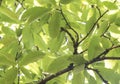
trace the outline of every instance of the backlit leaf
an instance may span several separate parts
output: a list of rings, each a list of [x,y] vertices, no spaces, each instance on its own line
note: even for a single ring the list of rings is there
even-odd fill
[[[49,33],[52,38],[55,38],[60,32],[60,23],[61,19],[60,14],[58,11],[55,11],[51,17],[49,24]]]
[[[49,43],[49,47],[52,52],[54,52],[58,51],[61,46],[63,42],[65,33],[64,32],[60,32],[58,36],[55,38],[50,40]]]
[[[118,17],[117,19],[116,17],[115,24],[118,26],[120,26],[120,17]]]
[[[96,10],[94,9],[90,11],[93,13],[91,17],[87,20],[86,25],[86,33],[88,33],[90,31],[94,24],[96,20]]]
[[[25,26],[22,32],[23,38],[24,47],[28,49],[31,49],[33,47],[34,43],[32,31],[30,27],[31,26]]]
[[[5,75],[4,76],[5,81],[6,79],[5,84],[13,84],[17,76],[17,68],[14,68],[14,67],[6,71]]]
[[[81,65],[85,63],[86,61],[82,55],[74,55],[69,58],[71,62],[76,64],[77,65]]]
[[[27,65],[27,64],[35,62],[39,60],[45,56],[45,54],[43,52],[39,51],[29,51],[31,50],[27,51],[27,54],[25,55],[22,56],[24,57],[20,60],[19,64],[22,65]]]
[[[72,84],[85,84],[85,81],[83,72],[82,72],[75,74],[73,72],[73,75]]]
[[[110,39],[105,38],[101,38],[101,41],[99,42],[101,42],[104,49],[110,48],[112,45],[112,43],[108,40]]]
[[[103,51],[103,48],[101,48],[100,41],[100,37],[96,35],[95,35],[91,38],[88,48],[88,57],[90,61],[92,59],[98,55],[99,55],[99,53]]]
[[[20,67],[21,70],[23,74],[27,77],[31,79],[32,77],[32,73],[31,75],[30,71],[23,67]]]
[[[43,39],[42,39],[40,35],[36,34],[34,34],[34,41],[35,45],[39,47],[39,48],[43,50],[47,50],[47,46]]]
[[[16,22],[18,22],[18,18],[16,14],[9,9],[5,7],[1,6],[0,7],[0,13],[1,13],[8,17]],[[7,18],[6,17],[6,19],[7,19]]]
[[[112,10],[113,9],[117,9],[118,8],[115,3],[107,1],[104,1],[103,3],[108,9]]]
[[[67,4],[73,1],[74,0],[60,0],[60,3],[65,4]]]
[[[106,29],[107,29],[109,24],[108,21],[103,21],[100,26],[99,31],[98,29],[98,34],[101,35],[104,33],[105,33]]]
[[[27,20],[28,23],[30,23],[34,21],[39,18],[40,18],[48,13],[50,10],[49,8],[39,7],[34,7],[32,8],[31,8],[24,12],[24,14],[23,14],[21,19],[23,20]]]
[[[61,70],[69,66],[70,62],[71,61],[68,61],[69,56],[62,56],[55,58],[51,63],[48,68],[48,72],[56,72]],[[59,65],[59,66],[58,67],[58,65]]]
[[[100,67],[97,69],[101,72],[100,73],[104,78],[104,79],[108,80],[111,84],[119,84],[120,78],[119,80],[120,74],[111,69],[103,68],[104,67]]]

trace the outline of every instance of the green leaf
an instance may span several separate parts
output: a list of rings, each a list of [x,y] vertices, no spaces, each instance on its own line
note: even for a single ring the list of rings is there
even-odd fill
[[[22,56],[24,57],[20,60],[19,64],[22,65],[27,65],[27,64],[35,62],[39,60],[45,56],[45,54],[43,52],[39,51],[31,51],[29,49],[25,55]]]
[[[90,13],[92,16],[87,20],[86,25],[86,33],[88,33],[90,31],[94,24],[96,20],[96,9],[93,9],[89,12],[92,12],[92,14]]]
[[[112,24],[109,29],[111,32],[118,34],[120,34],[120,27],[114,24]]]
[[[112,2],[106,1],[103,2],[103,3],[108,9],[113,10],[118,8],[116,4]]]
[[[102,47],[105,49],[109,48],[113,45],[112,44],[109,39],[105,38],[101,38],[100,42],[102,43]]]
[[[17,76],[17,68],[14,68],[14,67],[6,71],[5,75],[4,73],[5,84],[13,84]]]
[[[84,74],[87,80],[88,80],[88,84],[97,84],[97,82],[94,77],[90,75],[87,71],[84,71]]]
[[[61,70],[68,67],[70,63],[68,59],[70,57],[68,56],[64,55],[66,56],[60,56],[54,59],[50,64],[48,68],[48,72],[53,72],[53,73]]]
[[[82,72],[75,74],[74,72],[73,75],[72,84],[85,84],[85,80],[83,72]]]
[[[48,55],[46,56],[42,59],[41,58],[40,64],[41,62],[41,67],[43,71],[47,71],[49,66],[54,59],[52,58],[53,56],[52,54],[52,57]],[[48,62],[48,60],[49,60],[49,61]]]
[[[15,65],[15,62],[12,61],[7,58],[2,54],[0,52],[0,65]],[[8,56],[9,56],[9,55],[8,54]]]
[[[55,38],[58,34],[59,36],[60,30],[60,23],[61,19],[60,14],[58,11],[54,11],[52,16],[51,17],[51,18],[49,22],[49,33],[52,38]]]
[[[115,24],[118,26],[120,26],[120,17],[118,17],[117,19],[116,17]]]
[[[60,32],[58,36],[55,38],[50,40],[49,43],[49,47],[52,53],[53,52],[57,52],[61,46],[63,42],[65,34],[65,32]]]
[[[81,65],[85,63],[86,61],[82,55],[74,55],[70,57],[70,61],[75,64],[77,65]]]
[[[13,21],[18,22],[19,22],[18,19],[17,15],[9,9],[5,7],[1,6],[0,7],[0,13],[1,13],[6,16],[13,20]]]
[[[9,53],[10,52],[0,51],[1,59],[2,57],[8,60],[9,62],[14,63],[15,63],[15,56],[14,58],[13,54]]]
[[[31,79],[32,77],[32,73],[31,75],[30,71],[23,67],[20,67],[20,69],[22,72],[26,77]]]
[[[7,27],[2,27],[2,32],[6,35],[10,37],[11,36],[15,37],[15,32],[11,29]]]
[[[23,14],[21,19],[23,20],[27,20],[28,23],[30,23],[34,21],[39,18],[40,18],[48,13],[51,9],[42,7],[33,7],[24,12],[24,14]]]
[[[21,48],[18,43],[16,39],[15,40],[11,39],[6,41],[11,41],[11,40],[13,41],[5,44],[7,45],[4,45],[0,51],[0,52],[5,53],[11,54],[12,56],[11,58],[9,55],[9,58],[13,59],[13,61],[16,56],[16,54],[19,50]],[[5,39],[4,41],[1,41],[5,43]],[[10,38],[10,37],[9,36],[9,38]]]
[[[60,0],[60,3],[64,4],[68,4],[72,2],[74,0]]]
[[[3,78],[0,78],[0,83],[5,84],[7,84],[5,82],[7,81]]]
[[[62,76],[57,77],[53,80],[48,81],[47,84],[66,84],[66,75],[62,75]]]
[[[115,22],[116,19],[119,12],[115,12],[115,13],[108,15],[109,23],[111,23]]]
[[[98,54],[99,56],[99,53],[103,51],[103,49],[101,45],[100,44],[100,37],[96,35],[92,36],[92,37],[89,44],[88,49],[88,59],[90,60],[97,56]]]
[[[23,39],[24,47],[28,49],[32,49],[32,48],[34,45],[34,41],[32,31],[30,26],[25,26],[23,29],[22,33],[23,37],[22,36]]]
[[[0,14],[0,21],[3,22],[15,23],[17,22],[13,20],[7,16],[1,13]]]
[[[42,50],[47,50],[47,45],[44,41],[40,35],[34,33],[33,36],[34,34],[34,42],[36,46],[37,46]]]
[[[102,67],[98,67],[98,71],[99,70],[101,75],[102,75],[104,79],[110,81],[111,84],[119,84],[120,78],[119,80],[120,74],[111,69],[104,68]]]
[[[105,32],[108,27],[109,23],[108,21],[103,21],[101,24],[99,29],[98,30],[98,34],[101,35]]]

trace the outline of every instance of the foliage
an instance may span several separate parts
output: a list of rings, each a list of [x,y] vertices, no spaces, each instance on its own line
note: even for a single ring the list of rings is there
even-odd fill
[[[0,83],[3,84],[104,84],[102,83],[109,84],[119,84],[120,82],[120,52],[120,1],[118,0],[0,0]]]

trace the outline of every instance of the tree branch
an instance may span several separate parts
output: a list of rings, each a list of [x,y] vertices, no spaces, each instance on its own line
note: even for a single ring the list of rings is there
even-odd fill
[[[76,37],[76,42],[80,41],[79,40],[79,36],[77,32],[73,29],[67,20],[63,12],[60,4],[59,3],[60,9],[60,11],[63,18],[66,23],[71,30],[75,33],[77,38]]]
[[[87,51],[89,49],[86,49],[81,52],[78,54],[81,54]]]
[[[61,31],[63,31],[67,33],[71,39],[73,43],[74,44],[75,44],[75,40],[69,31],[68,32],[65,28],[61,27]]]
[[[18,0],[16,0],[22,7],[24,9],[26,8],[23,6],[23,2],[26,0],[22,0],[22,2],[21,2]]]
[[[97,5],[96,7],[98,11],[100,16],[101,16],[101,11],[99,7]]]
[[[111,25],[110,24],[109,22],[108,26],[101,36],[101,37],[104,36],[105,33],[107,32]]]
[[[105,84],[109,84],[107,80],[104,79],[102,75],[101,75],[97,69],[95,69],[87,67],[88,70],[91,70],[95,72]]]
[[[87,65],[94,63],[98,61],[101,61],[106,59],[107,61],[108,58],[105,57],[104,57],[109,51],[113,49],[119,48],[120,46],[120,45],[116,45],[118,46],[114,46],[112,47],[107,49],[101,53],[96,57],[90,61],[85,64],[85,66],[89,66]],[[109,59],[111,59],[113,58],[109,58]],[[114,57],[114,59],[115,59],[115,58]],[[103,55],[104,55],[104,56],[103,56]]]
[[[86,36],[81,39],[79,43],[78,41],[78,44],[82,43],[91,33],[94,28],[98,22],[108,11],[107,9],[96,21],[93,25],[89,32],[86,34]]]
[[[54,78],[59,76],[63,74],[72,70],[73,70],[74,66],[70,66],[56,73],[49,76],[50,77],[46,77],[46,78],[41,80],[38,84],[45,84],[52,79],[54,79]]]

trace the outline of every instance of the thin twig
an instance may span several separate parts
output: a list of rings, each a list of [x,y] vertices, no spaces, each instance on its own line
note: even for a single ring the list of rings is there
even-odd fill
[[[91,33],[94,28],[98,22],[108,11],[107,9],[96,21],[93,25],[90,30],[86,35],[86,36],[82,38],[78,44],[82,43]]]
[[[78,54],[82,54],[88,50],[89,49],[86,49],[82,51]]]
[[[63,12],[60,4],[59,3],[60,9],[61,14],[67,25],[76,35],[77,39],[76,40],[77,43],[79,40],[79,36],[77,32],[73,29],[67,20]]]
[[[22,7],[24,9],[26,8],[23,6],[23,2],[26,0],[22,0],[22,2],[21,2],[18,0],[16,0]]]
[[[103,35],[107,32],[111,25],[109,23],[108,26],[101,36],[99,37],[105,36]]]
[[[116,57],[112,56],[113,57],[103,57],[97,60],[97,61],[110,60],[120,60],[120,57]]]
[[[118,46],[114,46],[112,47],[107,49],[101,53],[96,57],[90,61],[85,64],[87,66],[90,64],[94,63],[98,61],[100,61],[108,58],[104,58],[104,56],[111,50],[118,48],[120,48],[120,45],[116,45]]]
[[[101,16],[101,11],[99,7],[97,5],[96,7],[98,11],[100,16]]]
[[[87,67],[88,70],[91,70],[95,72],[105,84],[109,84],[107,80],[104,79],[102,75],[101,75],[97,69],[89,68]]]
[[[68,32],[65,28],[61,27],[61,31],[63,31],[67,33],[71,39],[73,43],[74,44],[75,44],[75,40],[69,31]]]

